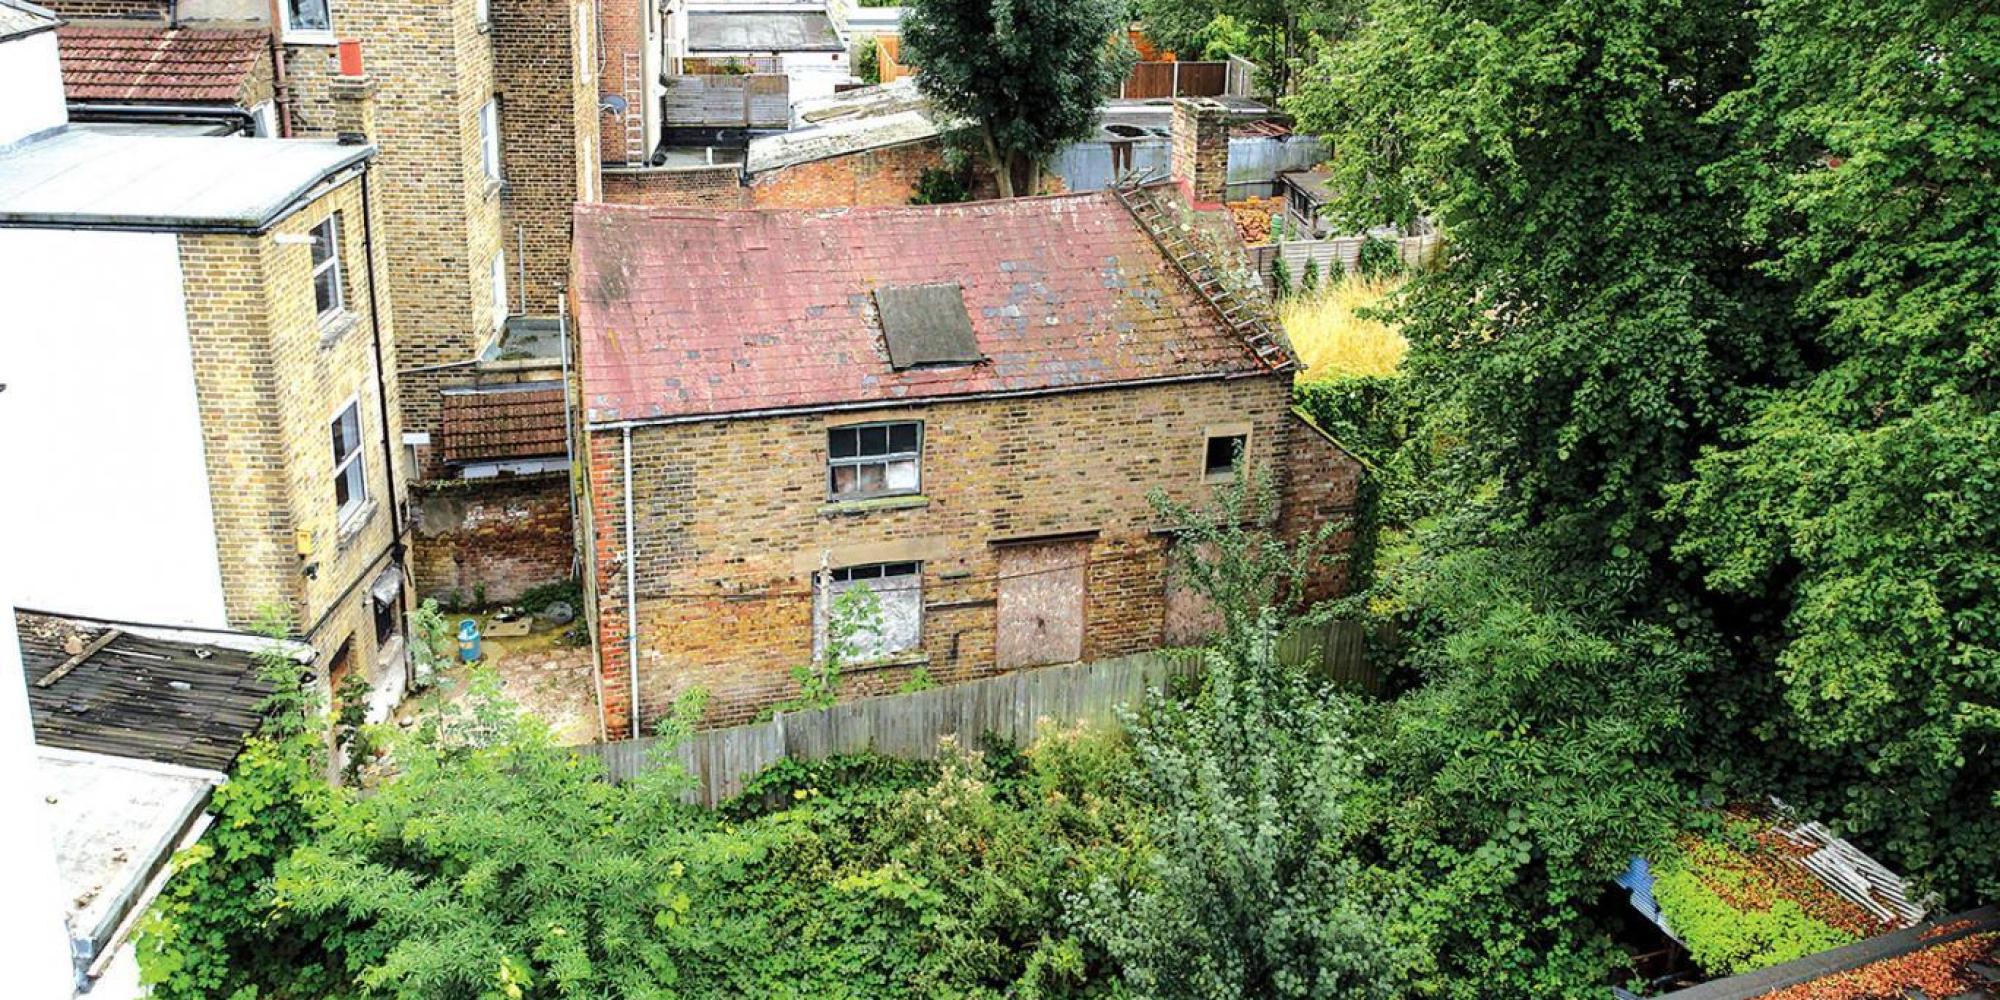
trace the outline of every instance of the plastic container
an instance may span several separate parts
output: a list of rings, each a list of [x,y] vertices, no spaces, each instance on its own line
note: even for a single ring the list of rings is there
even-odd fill
[[[458,631],[459,654],[462,662],[470,664],[479,661],[482,657],[482,645],[480,631],[476,620],[468,618],[461,621]]]

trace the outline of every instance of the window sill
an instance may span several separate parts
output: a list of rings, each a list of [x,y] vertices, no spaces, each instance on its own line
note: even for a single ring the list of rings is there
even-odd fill
[[[338,45],[338,37],[331,31],[309,30],[287,30],[282,33],[281,42],[287,45],[334,47]]]
[[[322,349],[330,348],[352,329],[359,325],[360,318],[358,314],[342,309],[319,317],[320,337],[320,345]]]
[[[498,178],[488,177],[483,193],[483,197],[489,199],[504,190],[506,185],[504,178]]]
[[[863,514],[882,511],[925,508],[932,502],[927,496],[919,494],[879,497],[829,502],[819,507],[817,512],[824,517]]]
[[[909,667],[928,666],[931,661],[930,655],[920,649],[891,654],[880,658],[842,665],[841,672],[843,676],[852,674],[865,673]]]
[[[369,499],[339,517],[337,532],[337,543],[339,548],[344,549],[351,545],[370,522],[377,508],[375,501]]]

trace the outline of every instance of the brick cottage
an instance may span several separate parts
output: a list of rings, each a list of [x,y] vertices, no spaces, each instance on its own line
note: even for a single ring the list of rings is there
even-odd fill
[[[575,296],[588,493],[583,534],[607,732],[615,736],[647,732],[686,688],[710,691],[709,724],[737,723],[797,692],[792,669],[811,660],[824,604],[813,599],[817,579],[838,591],[865,581],[883,605],[870,663],[843,673],[843,696],[888,691],[922,667],[938,682],[1148,650],[1189,629],[1168,611],[1195,607],[1169,594],[1170,537],[1146,497],[1156,487],[1183,501],[1200,501],[1239,453],[1280,480],[1287,507],[1280,524],[1296,532],[1351,507],[1359,465],[1289,409],[1290,355],[1259,356],[1111,192],[939,206],[746,212],[588,205],[576,209]]]

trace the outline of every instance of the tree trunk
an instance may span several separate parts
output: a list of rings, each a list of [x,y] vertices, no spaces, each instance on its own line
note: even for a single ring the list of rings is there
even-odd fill
[[[981,135],[990,165],[995,177],[999,197],[1004,199],[1014,197],[1011,157],[1002,156],[989,129],[981,128]]]

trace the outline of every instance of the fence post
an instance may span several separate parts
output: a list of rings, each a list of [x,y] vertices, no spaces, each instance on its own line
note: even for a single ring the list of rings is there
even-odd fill
[[[1170,96],[1178,98],[1180,95],[1180,62],[1177,58],[1172,64],[1172,74],[1170,92]]]

